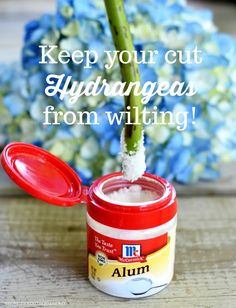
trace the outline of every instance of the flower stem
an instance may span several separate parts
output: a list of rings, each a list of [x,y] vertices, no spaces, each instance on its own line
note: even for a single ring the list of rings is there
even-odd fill
[[[123,0],[104,0],[111,30],[115,47],[117,51],[129,51],[124,53],[123,54],[123,59],[125,62],[129,60],[128,52],[131,56],[132,55],[130,63],[124,64],[120,61],[119,61],[122,78],[123,82],[126,82],[126,86],[127,88],[130,82],[140,82],[140,76],[138,66],[134,59],[134,47],[130,30],[128,22],[126,16],[124,8]],[[139,120],[139,124],[125,124],[124,127],[124,141],[126,146],[126,150],[129,155],[135,154],[139,149],[140,143],[143,137],[142,132],[142,117],[141,119],[142,105],[141,96],[135,96],[133,89],[129,96],[125,96],[125,111],[130,111],[131,122],[134,123],[136,118],[135,109],[138,110]]]

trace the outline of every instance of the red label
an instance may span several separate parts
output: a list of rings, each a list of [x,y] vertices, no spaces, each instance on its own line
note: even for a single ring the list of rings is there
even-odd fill
[[[157,251],[166,245],[168,237],[167,233],[157,237],[149,239],[137,240],[115,239],[101,234],[92,229],[88,224],[87,226],[87,234],[88,252],[95,255],[96,251],[100,251],[107,255],[108,258],[112,260],[117,260],[122,263],[141,262],[146,262],[146,256],[152,253]]]

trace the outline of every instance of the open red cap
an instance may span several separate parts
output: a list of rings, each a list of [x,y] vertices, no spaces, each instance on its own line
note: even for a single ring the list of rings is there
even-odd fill
[[[72,206],[81,203],[83,198],[83,193],[82,182],[73,169],[60,159],[43,149],[33,145],[19,142],[9,144],[5,147],[2,153],[1,160],[2,166],[11,179],[21,188],[29,194],[45,202],[61,206]]]

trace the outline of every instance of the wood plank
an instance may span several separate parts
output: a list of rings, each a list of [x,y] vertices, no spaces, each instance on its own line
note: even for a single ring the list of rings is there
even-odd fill
[[[43,13],[50,12],[54,12],[56,7],[56,0],[19,0],[1,0],[0,3],[0,14],[1,18],[7,19],[16,18],[20,20],[20,19],[31,16],[32,17],[38,15],[38,16]]]
[[[19,61],[20,57],[21,49],[23,45],[23,40],[24,26],[28,19],[26,19],[19,21],[5,21],[1,19],[0,20],[0,28],[2,33],[4,33],[3,39],[0,43],[0,58],[1,63],[9,63],[13,61]]]
[[[235,3],[226,2],[220,1],[219,2],[213,1],[192,0],[188,2],[190,3],[190,5],[195,7],[198,8],[207,8],[211,10],[213,12],[214,16],[214,21],[217,26],[219,30],[219,31],[231,34],[236,37],[236,7]]]
[[[60,208],[43,204],[38,201],[22,198],[10,199],[0,198],[0,303],[8,302],[7,307],[15,307],[20,301],[19,307],[61,307],[110,307],[115,304],[125,308],[129,306],[134,307],[186,308],[193,307],[236,307],[236,264],[235,260],[236,250],[235,242],[236,226],[236,198],[179,198],[179,216],[177,236],[177,246],[175,272],[173,281],[167,289],[156,295],[145,299],[129,301],[108,296],[98,291],[90,285],[87,279],[86,263],[85,222],[85,206],[79,206],[72,208]]]
[[[21,49],[23,45],[23,39],[24,27],[26,23],[33,19],[39,18],[41,14],[46,13],[51,13],[55,12],[56,8],[56,0],[33,0],[35,1],[27,0],[0,0],[0,27],[1,31],[0,52],[0,56],[1,62],[8,63],[12,61],[19,61],[20,57]]]

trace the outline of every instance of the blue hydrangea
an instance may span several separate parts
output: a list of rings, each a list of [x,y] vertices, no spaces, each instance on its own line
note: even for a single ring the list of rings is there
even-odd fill
[[[145,131],[145,139],[148,171],[182,183],[191,183],[200,179],[211,180],[219,177],[218,164],[222,161],[229,161],[236,158],[236,44],[229,35],[219,33],[213,23],[213,17],[210,11],[194,9],[186,5],[185,0],[150,0],[145,1],[131,0],[125,1],[126,11],[137,50],[159,49],[158,61],[152,65],[140,65],[142,82],[164,80],[171,82],[175,79],[194,82],[200,91],[193,97],[154,97],[148,105],[151,109],[155,105],[162,111],[190,110],[196,106],[196,125],[189,124],[187,130],[180,132],[174,127],[165,125],[159,126],[146,126]],[[22,50],[22,65],[0,66],[0,145],[4,146],[8,141],[19,140],[29,142],[46,148],[69,163],[78,173],[86,185],[100,175],[120,169],[119,147],[120,125],[109,126],[104,115],[105,111],[118,111],[123,109],[123,101],[102,96],[98,97],[84,97],[80,105],[80,110],[97,111],[101,124],[88,126],[79,125],[71,126],[62,125],[53,127],[42,125],[42,111],[48,105],[53,105],[56,110],[78,110],[78,105],[69,105],[66,101],[62,102],[57,97],[47,98],[44,93],[46,75],[51,72],[73,76],[74,80],[88,80],[99,75],[111,81],[121,79],[118,65],[107,72],[104,68],[105,58],[102,50],[114,48],[105,13],[103,0],[78,1],[74,0],[58,0],[56,13],[52,15],[46,14],[37,20],[29,22],[25,27],[24,46]],[[98,63],[89,71],[72,63],[62,65],[39,65],[40,51],[39,44],[57,44],[62,49],[96,49],[100,55]],[[164,53],[170,49],[188,50],[196,46],[203,51],[203,64],[169,65],[164,62]]]

